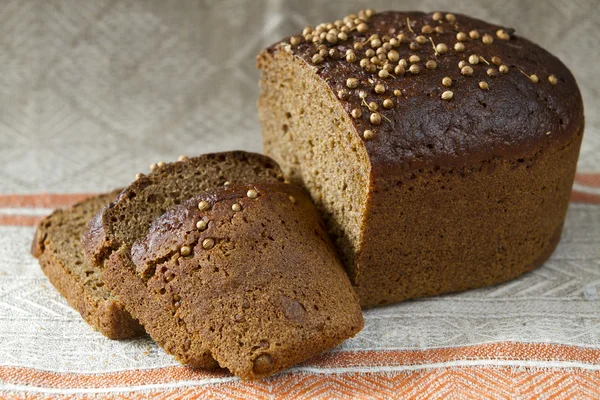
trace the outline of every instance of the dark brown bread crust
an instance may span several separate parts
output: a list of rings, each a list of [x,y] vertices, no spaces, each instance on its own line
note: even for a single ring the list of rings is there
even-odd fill
[[[81,237],[87,226],[88,221],[103,207],[118,196],[118,191],[112,193],[101,195],[87,199],[67,209],[55,211],[39,223],[32,245],[32,255],[38,258],[41,268],[55,288],[64,296],[68,303],[80,313],[85,321],[101,333],[111,339],[123,339],[143,335],[145,332],[142,326],[129,314],[104,285],[100,270],[91,266],[85,261],[81,245]]]
[[[297,186],[281,183],[259,183],[218,188],[206,192],[168,211],[153,223],[147,236],[134,244],[130,255],[120,250],[112,253],[106,265],[107,283],[145,325],[150,335],[171,354],[183,363],[199,367],[211,366],[216,363],[245,379],[255,379],[270,375],[329,349],[357,333],[364,326],[357,298],[329,239],[318,214],[307,194]],[[205,200],[211,207],[200,212],[198,204]],[[198,221],[207,221],[204,231],[197,228]]]
[[[357,132],[361,135],[367,129],[375,131],[376,139],[364,141],[374,173],[389,173],[389,168],[405,170],[436,165],[450,168],[468,166],[497,157],[520,158],[548,148],[553,149],[571,143],[575,134],[583,131],[583,103],[576,81],[567,67],[557,58],[532,42],[514,34],[514,29],[491,24],[460,14],[455,14],[456,22],[434,21],[432,13],[388,11],[374,14],[366,23],[369,29],[363,33],[351,31],[349,40],[332,44],[325,42],[327,49],[336,48],[339,54],[344,55],[354,42],[367,40],[372,34],[395,36],[405,33],[412,43],[419,34],[432,39],[435,44],[445,43],[449,49],[445,54],[436,54],[429,40],[414,51],[409,49],[409,42],[393,48],[407,61],[410,55],[418,55],[420,72],[415,75],[409,72],[383,79],[361,67],[359,61],[351,63],[342,58],[326,57],[323,62],[315,65],[311,60],[318,51],[317,45],[303,41],[300,45],[291,47],[293,54],[313,67],[316,74],[324,80],[334,93],[346,90],[349,96],[340,102],[348,114],[355,108],[363,110],[361,119],[352,119]],[[359,96],[360,91],[367,92],[366,103],[376,102],[380,108],[376,111],[384,118],[380,126],[370,123],[370,112]],[[453,49],[458,31],[468,35],[471,30],[477,30],[481,38],[464,40],[465,51],[458,52]],[[491,60],[495,55],[510,69],[507,74],[500,73]],[[462,59],[474,70],[472,76],[462,76],[458,65]],[[444,28],[444,33],[425,34],[420,31],[426,25]],[[472,53],[486,59],[473,66],[467,60]],[[345,83],[350,77],[358,79],[359,83],[355,89],[349,89]],[[441,94],[447,90],[454,92],[451,101],[441,101]],[[388,98],[394,101],[394,108],[386,110],[381,103]],[[432,71],[424,65],[429,59],[436,61],[438,67]],[[384,94],[374,93],[375,84],[383,84],[386,89]],[[355,51],[358,60],[362,59],[366,50],[371,48],[367,41],[363,51]],[[450,77],[454,82],[450,88],[442,86],[443,77]],[[495,33],[501,29],[509,35],[509,40],[501,40]],[[492,35],[493,43],[484,45],[483,34]],[[488,82],[489,90],[481,90],[477,84],[482,81]],[[539,83],[533,83],[527,75],[534,74],[539,78]],[[547,79],[552,75],[557,78],[557,85],[551,85]],[[273,45],[268,52],[282,51],[280,45]],[[489,68],[495,71],[494,78],[486,75]],[[394,96],[395,89],[401,90],[401,96]],[[407,18],[410,22],[412,33],[407,26]]]
[[[355,27],[347,34],[349,40],[324,41],[320,48],[297,35],[273,46],[259,55],[258,64],[263,71],[259,110],[266,153],[275,158],[294,182],[307,186],[326,220],[364,307],[489,285],[509,280],[538,266],[551,254],[559,238],[567,208],[584,127],[583,107],[580,92],[570,71],[554,56],[508,29],[461,15],[442,15],[441,23],[433,19],[435,14],[387,12],[363,16],[367,29],[360,34]],[[410,67],[409,56],[418,56],[419,73],[396,74],[392,68],[387,78],[380,78],[381,64],[371,73],[361,63],[367,49],[378,50],[368,42],[354,53],[357,61],[349,62],[342,56],[355,44],[377,34],[382,44],[403,33],[409,41],[391,47]],[[437,45],[444,42],[449,51],[436,55],[431,40]],[[376,103],[381,121],[371,122],[372,102]],[[473,73],[464,77],[457,64],[463,60]],[[301,95],[304,85],[312,88],[309,102]],[[464,52],[453,49],[461,32]],[[329,156],[341,147],[337,154],[349,154],[346,160]],[[446,101],[441,98],[443,91],[453,91],[453,97]],[[441,84],[444,76],[453,79],[450,88]],[[348,224],[345,215],[357,215],[356,223]],[[356,77],[358,86],[349,88],[346,81]],[[384,85],[385,93],[375,93],[376,84]],[[427,69],[426,61],[436,61],[436,69]],[[471,30],[477,30],[479,39],[469,38]],[[383,106],[386,99],[393,101],[390,110]],[[420,34],[427,42],[415,46]],[[488,90],[480,89],[479,82],[487,82]],[[324,60],[312,59],[320,50]],[[365,140],[364,131],[370,130],[374,133]],[[346,187],[353,188],[353,196],[347,196]],[[345,182],[340,188],[332,188],[335,182]],[[506,66],[508,73],[502,73],[498,64]],[[477,65],[468,61],[475,54]],[[390,61],[387,51],[383,59]]]

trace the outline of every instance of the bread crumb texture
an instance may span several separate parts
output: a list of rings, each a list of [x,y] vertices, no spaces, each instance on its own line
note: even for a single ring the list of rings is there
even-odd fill
[[[112,339],[123,339],[144,334],[144,329],[124,308],[106,286],[100,269],[88,263],[84,256],[81,243],[81,238],[93,216],[117,197],[118,191],[89,198],[69,208],[56,210],[39,223],[32,246],[32,254],[39,259],[40,266],[50,281],[65,298],[69,304],[79,312],[86,322],[102,334]]]

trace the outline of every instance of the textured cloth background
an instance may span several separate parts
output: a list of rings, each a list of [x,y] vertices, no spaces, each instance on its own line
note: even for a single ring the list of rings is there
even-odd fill
[[[453,1],[343,1],[224,0],[218,1],[0,0],[0,187],[0,396],[149,396],[266,398],[283,397],[430,397],[464,396],[498,398],[538,396],[600,398],[600,187],[600,97],[596,66],[600,65],[598,1]],[[450,9],[517,28],[517,33],[532,39],[561,58],[573,71],[583,91],[587,125],[574,194],[562,240],[554,256],[541,268],[513,282],[487,289],[403,303],[365,312],[365,330],[335,350],[271,379],[247,384],[225,374],[194,371],[178,365],[148,338],[114,342],[93,331],[50,285],[29,253],[35,222],[56,207],[68,205],[85,196],[126,184],[156,160],[174,161],[178,155],[233,149],[262,150],[255,104],[258,91],[254,57],[265,46],[308,25],[333,20],[365,7],[432,11]]]

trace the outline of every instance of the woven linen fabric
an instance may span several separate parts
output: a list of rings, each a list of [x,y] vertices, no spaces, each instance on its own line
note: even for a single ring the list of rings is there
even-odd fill
[[[118,0],[0,0],[0,221],[0,397],[53,398],[91,397],[248,398],[599,398],[600,394],[600,107],[600,94],[595,66],[600,65],[598,1],[407,1],[353,1],[209,0],[202,1]],[[586,110],[586,130],[573,194],[561,242],[553,256],[539,269],[503,285],[451,295],[417,300],[366,311],[364,331],[335,349],[269,379],[246,383],[225,373],[193,370],[180,365],[147,337],[121,341],[109,340],[90,328],[49,283],[29,251],[36,222],[54,208],[66,206],[95,193],[125,185],[155,161],[174,161],[178,156],[233,149],[262,150],[256,108],[258,74],[254,58],[260,49],[305,26],[333,20],[366,7],[381,9],[451,10],[517,28],[517,33],[530,38],[560,57],[573,71],[582,89]]]

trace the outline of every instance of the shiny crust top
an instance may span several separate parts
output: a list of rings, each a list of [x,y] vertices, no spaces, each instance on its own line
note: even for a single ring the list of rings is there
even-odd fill
[[[426,166],[466,166],[496,157],[515,159],[532,155],[547,147],[556,148],[568,143],[582,132],[584,123],[582,99],[573,75],[561,61],[537,45],[514,34],[514,29],[493,25],[461,14],[387,11],[380,13],[367,10],[338,21],[307,28],[300,34],[286,39],[268,49],[271,53],[281,51],[292,54],[304,60],[329,86],[349,115],[364,142],[374,169],[394,167],[405,169]]]

